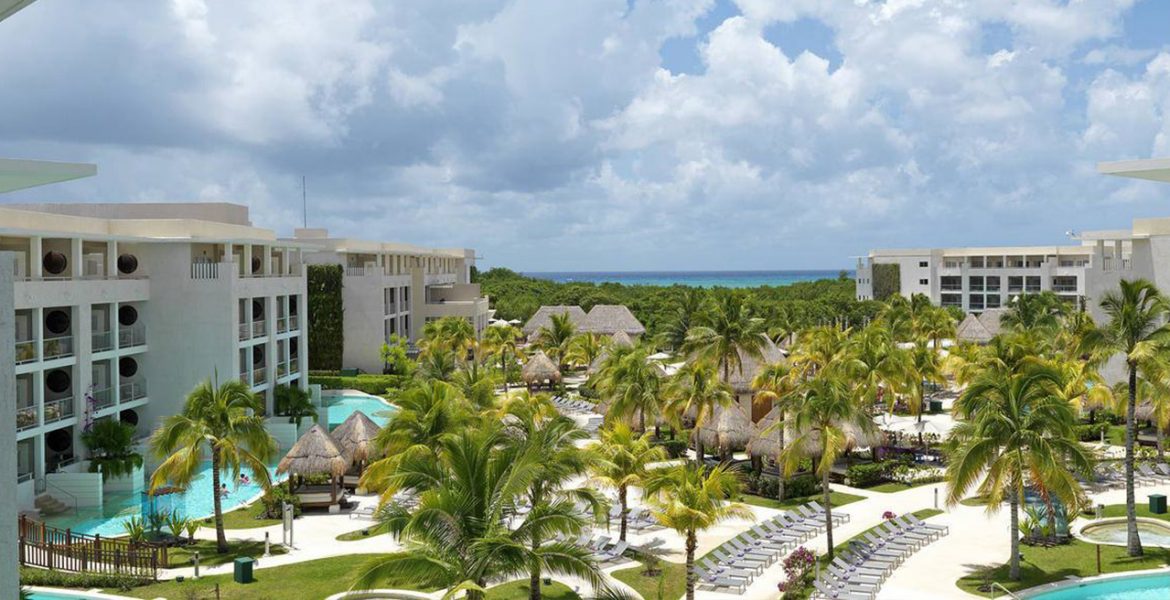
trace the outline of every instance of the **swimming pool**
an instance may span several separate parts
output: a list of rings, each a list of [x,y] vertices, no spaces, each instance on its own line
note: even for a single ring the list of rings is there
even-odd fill
[[[378,397],[364,394],[342,394],[325,399],[328,416],[329,429],[331,430],[343,423],[353,412],[360,411],[380,426],[385,426],[397,411],[399,409]]]
[[[1030,600],[1165,600],[1170,594],[1170,572],[1154,574],[1112,578],[1063,587],[1049,592],[1025,596]]]
[[[1100,544],[1117,545],[1125,545],[1128,539],[1126,522],[1124,518],[1115,518],[1089,523],[1080,528],[1078,535],[1087,541]],[[1143,545],[1170,548],[1170,524],[1151,519],[1139,518],[1137,522],[1140,537]]]
[[[47,525],[90,535],[115,536],[125,535],[124,524],[132,518],[141,516],[141,494],[136,492],[105,493],[103,508],[79,508],[76,514],[66,513],[47,517],[45,521]],[[189,518],[202,519],[214,514],[212,490],[211,462],[205,461],[180,500],[182,513]],[[228,487],[228,493],[222,500],[222,508],[225,512],[247,503],[262,492],[261,486],[255,482],[254,474],[246,468],[241,471],[249,476],[250,483],[230,482],[228,473],[220,473]],[[276,481],[275,467],[269,467],[270,476]]]
[[[31,595],[27,597],[31,600],[110,600],[115,599],[120,600],[128,597],[102,593],[59,590],[53,590],[35,587],[30,589]]]

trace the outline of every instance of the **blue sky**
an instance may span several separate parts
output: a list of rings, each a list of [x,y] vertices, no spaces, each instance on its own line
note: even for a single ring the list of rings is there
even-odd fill
[[[487,264],[526,270],[603,270],[840,268],[871,248],[1062,242],[1066,230],[1125,227],[1135,217],[1170,216],[1170,186],[1102,177],[1093,171],[1096,161],[1170,155],[1170,3],[1159,0],[784,0],[436,0],[425,2],[229,0],[170,0],[131,6],[75,0],[41,0],[0,26],[0,76],[0,156],[98,162],[99,177],[4,196],[3,201],[232,201],[250,205],[256,222],[286,234],[300,224],[300,177],[309,178],[310,223],[347,236],[477,248]]]

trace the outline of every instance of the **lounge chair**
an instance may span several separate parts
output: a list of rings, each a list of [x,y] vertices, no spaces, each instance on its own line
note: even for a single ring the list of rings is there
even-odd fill
[[[746,556],[732,556],[720,547],[712,551],[712,553],[720,563],[729,567],[744,570],[753,571],[757,573],[762,572],[768,563],[763,559]]]
[[[829,572],[839,580],[847,582],[856,587],[871,589],[875,592],[881,588],[882,578],[878,576],[868,576],[843,570],[832,564],[830,564],[825,567]]]
[[[363,507],[359,507],[349,514],[349,519],[358,518],[366,518],[373,519],[377,511],[377,507],[373,505]]]
[[[861,565],[856,565],[845,562],[840,556],[834,558],[831,564],[851,577],[855,575],[875,579],[884,582],[888,574],[887,570],[880,568],[865,566],[865,562]]]
[[[794,518],[790,513],[780,514],[776,519],[776,522],[790,529],[807,533],[813,535],[819,534],[823,528],[823,524],[818,526],[808,523],[803,519]]]
[[[788,542],[781,540],[772,540],[767,538],[756,536],[749,531],[740,538],[744,544],[750,547],[757,548],[761,550],[776,553],[782,553],[788,550],[790,546]]]
[[[701,568],[696,567],[695,571],[699,578],[700,584],[708,588],[725,588],[735,590],[740,593],[746,590],[748,584],[748,580],[737,578],[717,575],[709,573]]]
[[[901,516],[889,521],[900,529],[914,534],[926,537],[928,544],[941,537],[941,531],[926,527],[909,521],[905,516]]]
[[[949,534],[949,527],[945,525],[934,524],[923,521],[913,514],[911,513],[905,516],[909,521],[923,528],[935,530],[944,536]]]
[[[586,546],[586,548],[596,552],[600,551],[606,547],[611,539],[611,537],[606,535],[607,536],[601,536],[590,541]]]
[[[878,531],[886,534],[887,538],[912,545],[917,550],[931,541],[933,534],[920,533],[904,529],[888,520],[880,524]]]
[[[594,554],[594,558],[599,562],[604,563],[615,561],[623,557],[624,552],[628,549],[628,543],[625,541],[620,541],[608,550],[603,550]]]
[[[843,552],[834,558],[840,560],[843,564],[860,569],[865,569],[876,572],[880,572],[884,576],[888,577],[898,565],[893,558],[876,556],[863,557],[857,554],[849,552]]]
[[[737,551],[747,554],[755,554],[767,557],[770,564],[776,560],[777,555],[781,553],[782,548],[771,544],[756,544],[753,540],[737,537],[731,539],[724,545],[729,545]]]
[[[1137,469],[1145,476],[1149,479],[1155,481],[1164,482],[1170,479],[1165,475],[1156,472],[1151,468],[1149,464],[1143,463],[1137,465]]]
[[[808,527],[800,528],[790,527],[778,516],[771,519],[760,522],[759,525],[768,531],[794,539],[799,543],[804,541],[816,535],[817,532]]]
[[[818,520],[823,522],[826,511],[818,506],[811,503],[800,506],[796,509],[807,518]],[[846,513],[832,513],[832,518],[834,525],[840,525],[849,521],[850,516]]]
[[[818,592],[817,597],[833,600],[872,600],[876,595],[872,592],[864,591],[843,585],[838,589],[830,582],[820,579],[814,580],[814,586]]]
[[[813,501],[807,504],[812,510],[822,514],[826,512],[826,509],[817,502]],[[834,519],[835,521],[839,516],[843,519],[841,523],[849,522],[852,516],[847,513],[833,513]]]
[[[793,535],[789,535],[779,531],[768,531],[760,524],[756,524],[751,528],[750,532],[763,539],[766,539],[773,542],[782,543],[788,546],[794,545],[800,541],[798,536]]]
[[[710,574],[715,576],[736,578],[745,580],[749,583],[754,580],[756,574],[755,571],[740,569],[716,563],[709,558],[704,559],[698,564]]]

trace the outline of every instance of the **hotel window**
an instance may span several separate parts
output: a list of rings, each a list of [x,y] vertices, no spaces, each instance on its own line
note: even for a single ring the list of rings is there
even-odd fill
[[[1030,293],[1035,293],[1041,291],[1041,276],[1027,276],[1025,282],[1025,292]]]
[[[984,279],[982,276],[972,276],[968,278],[968,287],[970,291],[974,291],[979,292],[983,291]]]
[[[917,265],[921,268],[927,268],[929,264],[928,261],[920,261]]]
[[[919,285],[925,286],[929,285],[929,279],[919,279]]]
[[[984,268],[984,257],[972,257],[969,259],[971,268]]]
[[[981,294],[974,294],[969,296],[969,310],[975,311],[984,310],[984,296]]]
[[[1000,308],[1001,304],[1001,300],[999,295],[987,295],[985,302],[985,308],[989,309]]]
[[[1024,287],[1024,280],[1022,276],[1008,276],[1008,292],[1022,292]]]
[[[961,291],[962,285],[961,277],[957,276],[945,276],[940,278],[940,286],[943,291]]]
[[[1077,292],[1077,276],[1056,276],[1052,278],[1052,290],[1055,292],[1062,293]]]
[[[987,276],[985,279],[985,287],[986,291],[991,292],[996,292],[1000,291],[1000,287],[1001,279],[999,276]]]
[[[946,307],[962,307],[962,298],[961,294],[941,294],[941,306]]]

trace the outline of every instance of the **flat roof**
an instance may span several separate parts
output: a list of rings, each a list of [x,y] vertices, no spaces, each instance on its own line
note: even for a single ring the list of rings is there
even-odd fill
[[[1170,182],[1170,158],[1154,158],[1148,159],[1127,160],[1097,163],[1097,171],[1103,174],[1162,182]]]
[[[0,158],[0,193],[8,192],[43,185],[67,181],[96,175],[97,169],[95,164],[58,162],[49,161]],[[0,19],[3,19],[3,5],[0,4]],[[2,4],[6,0],[0,0]]]

